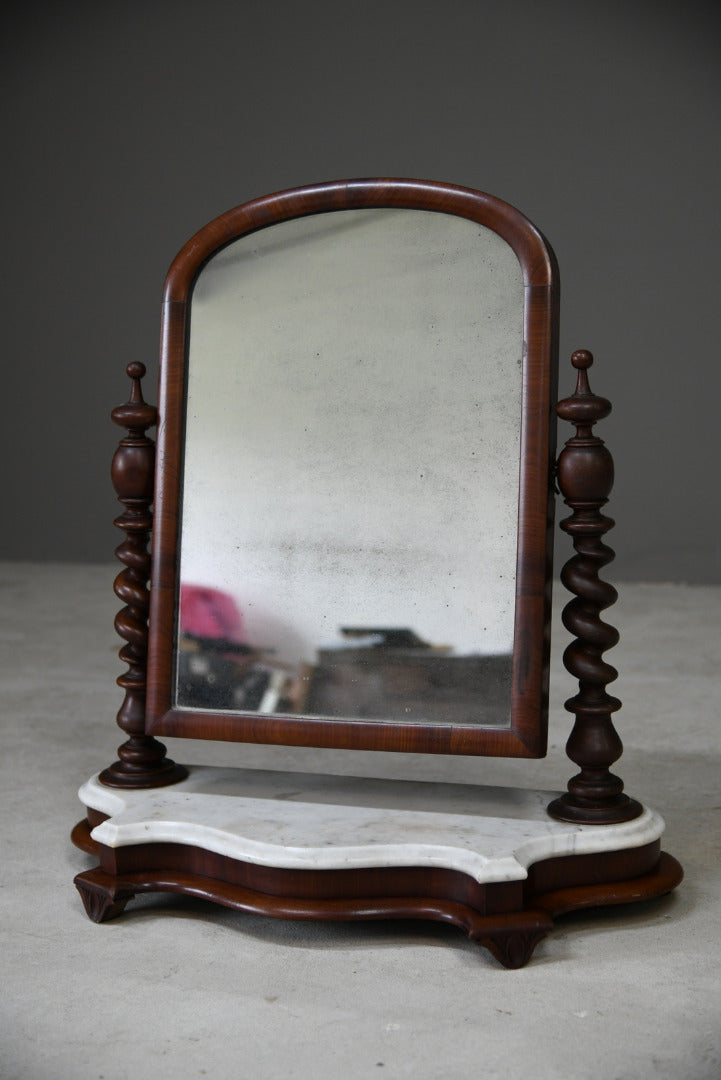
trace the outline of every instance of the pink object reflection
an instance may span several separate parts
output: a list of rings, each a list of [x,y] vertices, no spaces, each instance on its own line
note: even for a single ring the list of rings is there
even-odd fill
[[[180,629],[182,633],[205,639],[219,639],[239,643],[243,642],[243,623],[242,616],[234,600],[224,592],[213,588],[194,585],[180,585]]]

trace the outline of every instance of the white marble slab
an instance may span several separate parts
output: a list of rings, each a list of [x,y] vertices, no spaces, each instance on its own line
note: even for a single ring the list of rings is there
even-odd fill
[[[551,820],[545,808],[557,792],[376,779],[193,766],[187,779],[167,788],[129,791],[107,788],[94,776],[78,792],[83,805],[110,816],[92,831],[93,839],[109,847],[155,842],[187,844],[260,865],[307,869],[334,869],[392,866],[426,866],[460,870],[482,883],[525,879],[529,865],[549,857],[634,848],[659,839],[665,829],[661,817],[648,807],[638,819],[622,824],[598,826],[568,824]]]

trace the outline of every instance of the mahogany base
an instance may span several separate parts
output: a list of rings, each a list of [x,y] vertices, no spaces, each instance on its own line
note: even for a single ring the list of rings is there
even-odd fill
[[[661,851],[651,871],[628,880],[572,886],[526,896],[523,909],[484,914],[471,905],[452,899],[453,889],[449,888],[449,896],[406,895],[402,887],[393,895],[378,882],[380,895],[318,899],[309,896],[275,895],[189,871],[157,869],[111,874],[99,867],[77,875],[75,881],[89,918],[98,924],[119,915],[134,896],[144,892],[174,892],[250,913],[285,919],[337,921],[400,919],[433,920],[451,923],[467,933],[469,939],[485,947],[504,968],[517,969],[528,963],[538,943],[553,929],[553,920],[564,913],[588,907],[629,903],[656,898],[672,890],[682,879],[682,870],[676,859]],[[328,892],[327,883],[322,880],[333,871],[316,871],[316,887]],[[293,890],[296,871],[283,871],[289,890]],[[187,863],[193,865],[193,849],[186,849]],[[404,870],[402,876],[413,880],[413,870]],[[249,867],[238,866],[239,876]]]
[[[464,860],[475,855],[472,840],[448,853],[408,840],[398,845],[376,842],[386,850],[371,865],[367,847],[354,863],[341,855],[334,866],[326,851],[309,847],[301,859],[296,837],[289,837],[270,854],[260,832],[269,816],[276,815],[275,829],[288,827],[323,805],[330,817],[339,813],[338,792],[349,785],[346,777],[337,789],[329,778],[315,791],[320,801],[312,806],[304,801],[303,784],[312,778],[297,776],[290,796],[259,800],[263,784],[277,792],[280,781],[238,771],[238,780],[257,785],[252,798],[233,797],[227,787],[230,771],[191,770],[191,778],[179,791],[195,786],[211,809],[204,812],[213,819],[228,812],[244,821],[241,832],[215,824],[201,844],[192,841],[194,825],[172,819],[173,795],[168,794],[159,813],[156,792],[151,815],[138,792],[136,808],[107,812],[89,805],[86,819],[73,829],[73,843],[99,858],[99,866],[78,875],[75,880],[89,917],[99,923],[120,914],[129,900],[141,892],[173,892],[210,901],[238,910],[279,918],[335,921],[399,919],[434,920],[454,924],[509,969],[525,965],[558,916],[577,909],[650,900],[671,891],[684,876],[677,860],[660,851],[660,838],[639,841],[660,829],[654,821],[641,826],[605,826],[595,842],[600,849],[528,860],[514,835],[549,832],[555,852],[573,833],[572,847],[583,847],[573,826],[546,825],[528,805],[544,793],[508,792],[505,812],[510,816],[484,819],[489,837],[505,831],[511,839],[488,844],[489,855],[475,872]],[[340,812],[358,826],[381,805],[383,822],[391,818],[392,828],[401,827],[410,815],[422,815],[426,823],[443,815],[413,808],[420,785],[408,785],[403,810],[391,809],[385,782],[376,782],[365,805],[344,806]],[[463,821],[484,821],[466,813],[462,802],[477,798],[470,789],[458,787],[449,835],[460,837]],[[242,858],[232,846],[240,834],[256,855]],[[90,781],[84,790],[88,802],[106,799]],[[605,838],[611,836],[635,846],[613,848]],[[526,863],[512,868],[506,850]],[[260,803],[259,825],[252,824],[252,809]],[[150,843],[140,837],[140,831],[157,830]],[[400,864],[416,855],[424,865]],[[90,834],[94,829],[110,843],[101,843]],[[448,798],[455,786],[442,785]],[[134,798],[124,795],[126,807]]]

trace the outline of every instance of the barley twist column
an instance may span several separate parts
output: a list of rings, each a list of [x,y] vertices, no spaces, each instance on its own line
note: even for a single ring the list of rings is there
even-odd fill
[[[117,716],[117,724],[130,737],[118,750],[119,760],[101,773],[100,780],[110,787],[142,788],[168,785],[184,778],[188,772],[165,757],[165,746],[145,733],[145,701],[147,664],[150,558],[148,547],[152,524],[155,446],[145,431],[156,423],[157,410],[143,400],[141,385],[146,366],[139,362],[128,364],[127,373],[131,380],[130,400],[112,411],[113,422],[127,429],[127,434],[120,442],[112,463],[111,475],[118,498],[126,509],[113,523],[127,535],[114,554],[126,567],[115,579],[114,592],[125,605],[115,618],[116,631],[126,642],[118,655],[128,666],[128,671],[116,680],[125,692],[125,697]]]
[[[612,722],[612,714],[622,706],[619,700],[606,692],[606,685],[616,679],[618,672],[603,659],[603,653],[618,642],[618,631],[600,619],[600,612],[614,603],[618,596],[613,586],[599,579],[598,572],[614,558],[614,552],[601,539],[615,523],[600,512],[608,500],[614,477],[613,460],[603,441],[592,433],[594,424],[611,413],[611,403],[591,392],[587,371],[594,361],[590,351],[575,351],[571,360],[578,373],[575,393],[557,405],[558,416],[576,426],[576,434],[567,441],[558,461],[558,485],[573,515],[561,522],[561,528],[571,536],[576,554],[565,564],[560,580],[576,597],[565,606],[562,623],[576,637],[563,654],[566,669],[578,679],[579,691],[564,706],[577,717],[566,747],[569,758],[582,770],[568,782],[568,792],[550,804],[547,811],[556,819],[578,823],[610,824],[629,820],[641,815],[642,806],[623,793],[623,782],[608,769],[622,754],[622,744]]]

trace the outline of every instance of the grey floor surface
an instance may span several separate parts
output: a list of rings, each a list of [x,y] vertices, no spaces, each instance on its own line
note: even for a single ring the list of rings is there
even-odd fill
[[[605,617],[622,631],[622,643],[607,656],[622,672],[616,688],[625,705],[617,720],[626,751],[618,768],[630,793],[660,810],[668,825],[664,847],[683,862],[687,878],[674,895],[640,906],[567,915],[521,971],[506,971],[457,931],[434,924],[314,924],[273,921],[171,896],[135,900],[119,920],[96,926],[86,918],[71,879],[93,862],[69,843],[70,828],[83,814],[75,792],[84,779],[111,761],[120,736],[113,719],[121,696],[113,681],[122,670],[112,623],[118,605],[111,589],[114,567],[56,566],[1,563],[2,784],[0,1075],[4,1080],[56,1080],[336,1078],[512,1078],[588,1080],[717,1080],[721,1075],[721,791],[721,588],[625,584],[619,602]],[[555,614],[549,757],[538,762],[418,757],[168,741],[175,760],[562,789],[571,771],[563,750],[570,723],[561,703],[574,690],[560,663],[566,633]]]

